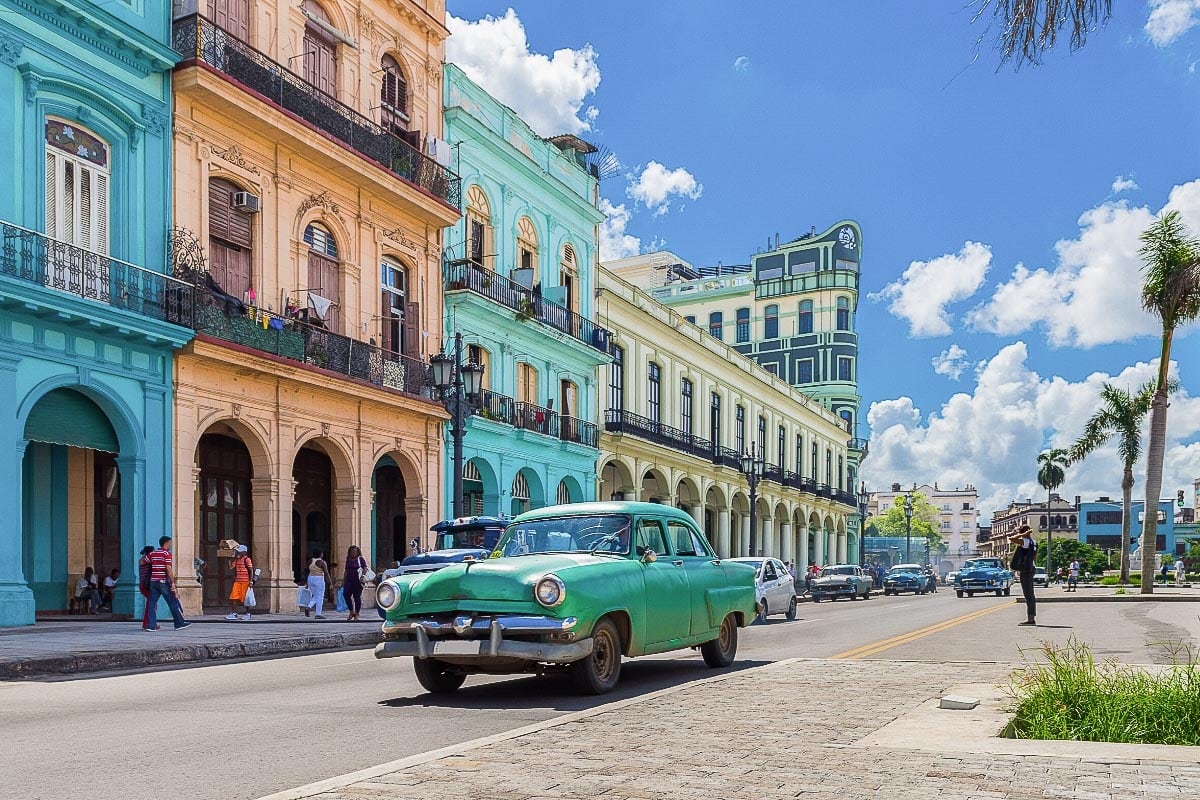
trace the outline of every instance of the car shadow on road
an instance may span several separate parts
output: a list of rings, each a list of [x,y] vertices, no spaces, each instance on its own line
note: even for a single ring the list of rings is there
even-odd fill
[[[635,697],[695,680],[729,674],[769,663],[763,660],[739,660],[731,668],[720,670],[709,668],[698,658],[628,660],[623,664],[620,682],[613,692],[599,696],[580,695],[575,691],[565,670],[556,670],[541,676],[524,676],[511,679],[472,685],[470,677],[464,687],[449,695],[422,694],[379,701],[378,705],[390,708],[455,708],[512,710],[549,708],[564,712],[579,711],[613,701]]]

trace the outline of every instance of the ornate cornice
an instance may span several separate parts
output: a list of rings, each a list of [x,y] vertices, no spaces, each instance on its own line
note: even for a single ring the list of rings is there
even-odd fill
[[[251,163],[246,160],[236,142],[223,151],[214,147],[212,149],[212,153],[223,160],[229,163],[244,169],[251,173],[256,175],[260,173],[259,169]]]
[[[46,25],[60,30],[82,42],[117,63],[122,64],[141,77],[171,69],[178,60],[178,56],[167,45],[153,41],[131,26],[127,32],[119,29],[129,27],[122,24],[113,25],[95,14],[85,16],[81,13],[70,13],[73,9],[63,9],[64,2],[53,0],[9,0],[12,4],[28,15],[36,18]],[[81,23],[85,18],[90,25]]]
[[[10,34],[0,31],[0,63],[10,66],[16,66],[19,57],[24,47],[24,43]]]

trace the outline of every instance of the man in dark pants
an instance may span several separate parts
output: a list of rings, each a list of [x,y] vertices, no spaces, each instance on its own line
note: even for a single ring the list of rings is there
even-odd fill
[[[1034,581],[1036,545],[1032,537],[1032,529],[1028,526],[1022,526],[1010,539],[1013,551],[1010,567],[1017,576],[1021,586],[1027,609],[1027,620],[1018,624],[1022,626],[1036,626],[1036,600],[1034,590]]]

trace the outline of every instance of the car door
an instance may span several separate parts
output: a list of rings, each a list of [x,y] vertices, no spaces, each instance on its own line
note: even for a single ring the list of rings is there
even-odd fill
[[[641,558],[648,548],[656,553],[657,559],[651,563],[642,560],[646,611],[641,638],[646,645],[653,646],[689,636],[691,628],[691,599],[687,572],[683,564],[672,556],[666,540],[662,523],[659,519],[642,517],[637,520],[636,553]]]
[[[791,580],[790,575],[782,562],[772,559],[771,563],[775,569],[776,577],[771,589],[770,609],[774,612],[784,612],[790,605],[793,594],[790,584]]]
[[[698,635],[716,630],[722,620],[711,621],[706,593],[710,590],[726,586],[725,573],[718,560],[709,549],[704,537],[690,525],[680,520],[667,520],[668,539],[674,554],[674,562],[682,565],[687,574],[691,600],[691,635]]]

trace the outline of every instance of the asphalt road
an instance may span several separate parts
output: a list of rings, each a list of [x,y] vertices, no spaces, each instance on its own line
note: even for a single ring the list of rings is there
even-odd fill
[[[250,798],[608,702],[713,674],[692,651],[626,662],[619,691],[602,698],[578,697],[561,677],[473,678],[455,697],[436,699],[422,692],[406,660],[376,661],[369,650],[54,682],[0,683],[0,798],[31,800],[80,796],[129,800],[173,798]],[[784,658],[837,656],[923,660],[1018,660],[1020,646],[1036,641],[1037,632],[1013,627],[1024,614],[1009,598],[956,599],[951,591],[934,595],[801,605],[798,621],[778,619],[742,631],[738,666],[744,668]],[[1085,638],[1092,634],[1141,644],[1137,621],[1123,620],[1111,604],[1045,607],[1045,621],[1074,619],[1069,630]],[[1113,633],[1105,615],[1126,625],[1124,638]],[[1050,637],[1063,637],[1067,627],[1045,629]]]

